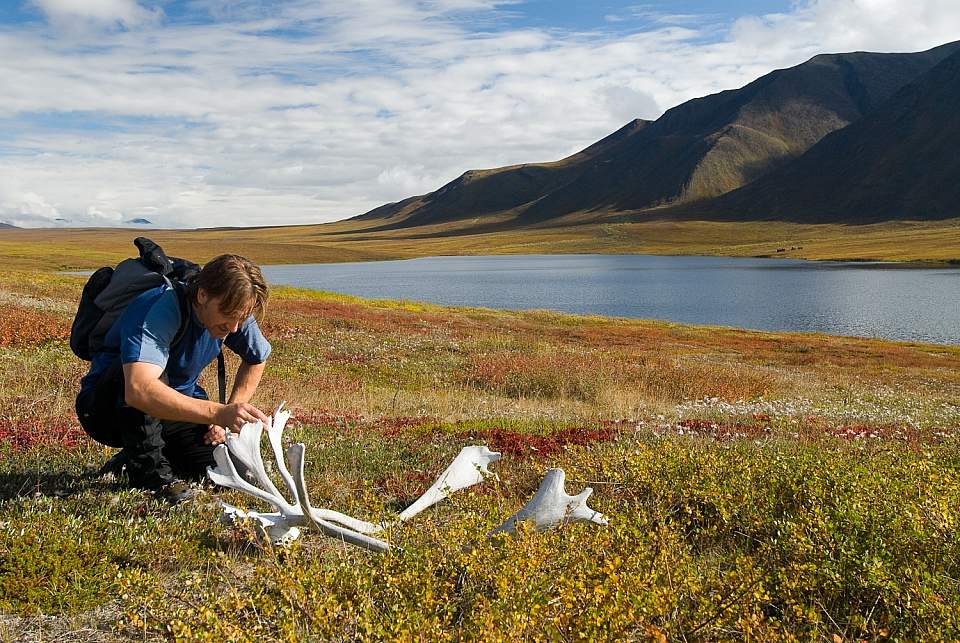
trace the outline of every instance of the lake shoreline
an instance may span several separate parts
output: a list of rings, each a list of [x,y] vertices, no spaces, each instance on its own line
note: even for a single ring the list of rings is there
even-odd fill
[[[264,275],[270,283],[346,294],[369,300],[396,299],[458,307],[477,307],[504,310],[547,310],[562,313],[633,319],[651,319],[674,323],[756,330],[763,332],[809,332],[913,342],[947,344],[960,343],[960,332],[949,302],[960,298],[960,274],[952,267],[907,266],[883,262],[814,262],[789,258],[766,258],[606,254],[531,254],[523,255],[442,256],[372,262],[263,265]]]

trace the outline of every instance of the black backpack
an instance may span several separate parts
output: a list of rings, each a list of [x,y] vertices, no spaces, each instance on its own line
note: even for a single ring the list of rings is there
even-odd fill
[[[94,355],[102,350],[104,338],[111,327],[132,300],[141,293],[164,284],[171,284],[177,295],[181,316],[180,324],[171,346],[175,346],[182,338],[190,318],[186,293],[187,285],[200,271],[200,266],[188,260],[167,256],[159,245],[144,237],[137,237],[134,242],[139,251],[139,257],[124,260],[114,268],[109,266],[100,268],[91,275],[84,287],[71,329],[70,346],[73,352],[83,360],[90,361]],[[222,351],[218,356],[218,384],[221,404],[225,402],[225,366]]]

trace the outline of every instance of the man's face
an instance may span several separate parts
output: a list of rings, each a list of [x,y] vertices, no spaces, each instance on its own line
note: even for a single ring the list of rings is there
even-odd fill
[[[228,335],[237,331],[240,326],[249,315],[245,308],[238,313],[224,314],[220,308],[221,298],[215,298],[208,295],[201,287],[197,293],[197,300],[196,313],[199,320],[212,336],[218,339],[223,339]]]

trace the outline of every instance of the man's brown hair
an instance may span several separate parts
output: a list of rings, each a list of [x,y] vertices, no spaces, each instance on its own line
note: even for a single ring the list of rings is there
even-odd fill
[[[188,287],[188,295],[191,301],[197,301],[197,292],[201,287],[211,298],[221,298],[219,306],[220,312],[227,315],[242,313],[260,315],[265,311],[268,297],[268,287],[258,266],[244,257],[232,254],[225,254],[216,257],[206,264]]]

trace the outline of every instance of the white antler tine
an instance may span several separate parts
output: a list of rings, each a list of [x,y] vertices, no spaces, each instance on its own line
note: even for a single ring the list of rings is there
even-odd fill
[[[591,522],[601,525],[608,525],[609,521],[604,515],[588,507],[586,503],[587,500],[593,492],[592,487],[586,487],[581,493],[574,497],[576,502],[570,512],[570,521],[580,521]]]
[[[278,466],[279,473],[286,487],[298,506],[300,503],[298,493],[294,481],[286,465],[282,445],[282,437],[287,421],[291,418],[291,413],[283,408],[286,402],[281,402],[273,416],[273,424],[271,428],[268,432],[268,438],[273,454]]]
[[[340,539],[348,543],[378,552],[388,551],[391,547],[388,543],[317,518],[313,513],[304,479],[304,446],[301,442],[290,446],[287,451],[288,464],[293,471],[294,478],[304,515],[308,522],[317,529],[328,536]]]
[[[308,511],[315,520],[323,520],[341,525],[351,530],[364,534],[373,534],[382,531],[387,525],[383,523],[372,523],[354,518],[343,513],[328,509],[316,508],[312,508]]]
[[[501,453],[491,451],[485,446],[469,446],[463,448],[457,456],[426,492],[398,516],[399,521],[405,521],[444,499],[451,493],[468,487],[483,481],[485,477],[491,475],[488,469],[488,465],[500,459]]]

